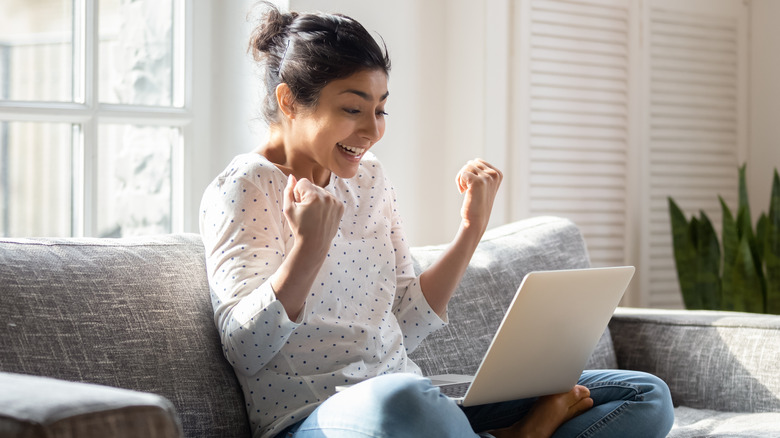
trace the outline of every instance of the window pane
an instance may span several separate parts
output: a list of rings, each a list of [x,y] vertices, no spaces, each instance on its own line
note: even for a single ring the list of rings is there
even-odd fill
[[[172,80],[174,69],[173,57],[174,45],[173,0],[99,0],[99,15],[100,101],[106,103],[130,104],[154,106],[171,106],[173,101]]]
[[[71,101],[73,97],[73,0],[1,0],[0,5],[0,100],[31,101]]]
[[[61,237],[70,236],[72,231],[72,137],[73,125],[61,123],[0,122],[0,235],[7,237],[29,237],[38,236]]]
[[[104,237],[109,236],[114,237],[147,234],[170,233],[171,227],[172,198],[171,194],[172,174],[172,150],[179,141],[180,133],[178,128],[107,124],[99,126],[99,136],[97,166],[97,226],[98,236]]]

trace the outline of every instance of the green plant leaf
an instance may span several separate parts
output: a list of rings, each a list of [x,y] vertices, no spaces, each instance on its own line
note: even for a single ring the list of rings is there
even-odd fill
[[[736,262],[737,252],[739,241],[736,222],[729,208],[721,196],[719,196],[722,212],[722,233],[723,255],[723,268],[721,280],[721,310],[734,310],[734,302],[733,269]]]
[[[768,216],[770,222],[780,227],[780,177],[776,168],[774,172]]]
[[[768,228],[768,217],[762,212],[756,225],[756,251],[760,256],[762,261],[764,258],[765,250],[768,234],[767,236]]]
[[[761,281],[756,270],[749,242],[747,237],[743,237],[739,243],[737,251],[737,256],[733,270],[734,286],[734,310],[747,312],[764,313],[765,309],[764,305],[765,301]]]
[[[746,164],[739,167],[739,203],[735,216],[720,195],[719,198],[723,215],[722,255],[711,223],[704,212],[687,221],[684,214],[671,197],[668,198],[671,218],[675,260],[682,293],[686,308],[715,308],[751,312],[767,312],[780,314],[780,177],[776,168],[774,172],[769,214],[761,214],[754,230],[752,223],[746,183]]]
[[[737,235],[740,240],[744,237],[753,236],[752,224],[751,222],[749,208],[741,205],[738,209],[736,218],[737,228]]]
[[[763,292],[763,296],[765,301],[764,306],[765,312],[767,312],[768,289],[767,276],[772,273],[765,273],[764,267],[765,259],[766,243],[768,228],[768,219],[766,215],[762,213],[760,216],[756,226],[756,232],[754,240],[751,246],[755,260],[754,260]]]
[[[766,287],[763,271],[763,255],[759,250],[755,235],[752,228],[752,222],[746,180],[746,163],[739,170],[739,208],[737,221],[740,238],[747,236],[749,246],[751,250],[753,260],[758,277],[764,291]]]
[[[701,211],[699,220],[697,224],[696,273],[696,293],[700,298],[703,309],[712,310],[720,309],[720,290],[721,286],[720,277],[720,249],[715,230],[705,212]]]
[[[738,212],[737,223],[738,238],[741,240],[745,238],[751,251],[751,259],[755,265],[754,267],[760,283],[765,286],[765,282],[763,274],[763,269],[762,254],[758,252],[757,240],[750,221],[749,205],[741,205]]]
[[[780,180],[777,169],[775,169],[773,179],[770,203],[765,234],[764,246],[764,261],[766,268],[766,285],[767,313],[780,314]]]
[[[739,196],[738,217],[740,212],[744,209],[746,217],[745,219],[747,224],[752,228],[752,222],[749,204],[749,200],[748,196],[746,180],[746,164],[743,164],[739,169]]]
[[[674,256],[680,288],[686,308],[692,309],[701,308],[702,304],[701,297],[696,295],[696,247],[693,241],[693,237],[695,226],[689,223],[681,210],[671,197],[668,198],[671,224]]]
[[[694,253],[695,256],[695,252],[698,247],[699,218],[698,220],[694,215],[689,222],[688,232],[689,236],[689,241],[693,247]]]

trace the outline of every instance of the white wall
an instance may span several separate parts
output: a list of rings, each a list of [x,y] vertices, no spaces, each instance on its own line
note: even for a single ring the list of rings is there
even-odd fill
[[[253,75],[251,58],[246,52],[250,29],[246,17],[253,0],[232,0],[228,2],[192,1],[193,25],[190,42],[193,58],[187,61],[192,62],[192,100],[189,104],[193,112],[195,123],[184,128],[189,131],[190,148],[185,151],[183,216],[183,231],[198,233],[198,209],[202,195],[206,187],[220,171],[225,168],[233,156],[251,150],[262,136],[262,130],[251,120],[256,117],[254,101],[258,93],[258,84]]]
[[[223,2],[214,2],[212,8],[212,18],[213,28],[211,44],[211,63],[212,99],[211,120],[212,130],[210,155],[212,170],[212,178],[227,165],[233,156],[253,150],[263,138],[265,129],[259,119],[259,109],[258,104],[261,93],[261,81],[257,74],[255,63],[247,52],[247,45],[253,24],[247,20],[247,15],[255,1],[251,0],[231,0]]]
[[[218,88],[212,85],[211,53],[212,30],[217,22],[211,18],[213,9],[210,2],[193,2],[192,14],[193,22],[189,42],[192,46],[192,51],[201,49],[201,56],[193,56],[187,61],[192,63],[191,86],[194,92],[190,93],[192,101],[187,103],[192,109],[195,124],[182,128],[188,131],[187,138],[191,140],[191,148],[184,150],[183,183],[183,210],[182,225],[185,232],[199,232],[199,221],[198,209],[204,189],[218,171],[212,164],[214,151],[211,140],[212,132],[216,132],[216,126],[212,126],[212,88]]]
[[[748,170],[748,189],[750,196],[752,215],[755,222],[761,212],[767,212],[769,204],[773,169],[780,171],[780,80],[780,51],[777,46],[780,41],[780,28],[776,25],[780,17],[780,0],[753,0],[751,14],[751,69],[750,80],[751,96],[749,122],[750,136]]]

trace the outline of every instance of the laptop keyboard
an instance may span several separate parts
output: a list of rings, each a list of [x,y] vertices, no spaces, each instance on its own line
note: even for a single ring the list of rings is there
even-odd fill
[[[444,395],[451,398],[459,398],[464,397],[468,389],[472,382],[463,382],[461,383],[445,384],[439,386],[440,392]]]

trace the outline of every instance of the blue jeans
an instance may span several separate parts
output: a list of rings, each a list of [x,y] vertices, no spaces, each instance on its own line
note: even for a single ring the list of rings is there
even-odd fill
[[[317,408],[310,416],[279,434],[276,438],[314,438],[337,437],[341,438],[390,437],[462,437],[491,436],[481,432],[510,426],[524,417],[529,411],[536,399],[528,399],[462,408],[440,393],[437,387],[431,385],[428,379],[409,374],[391,374],[370,379],[334,395]],[[565,423],[555,432],[554,437],[664,437],[671,429],[674,419],[672,402],[667,385],[655,376],[640,372],[617,370],[595,370],[583,372],[578,384],[588,387],[595,404],[592,408]]]

